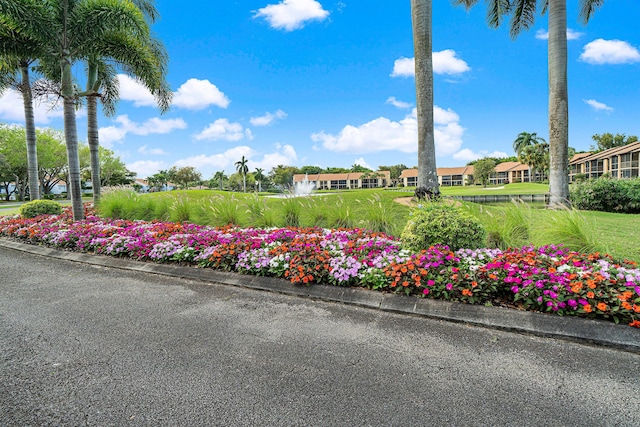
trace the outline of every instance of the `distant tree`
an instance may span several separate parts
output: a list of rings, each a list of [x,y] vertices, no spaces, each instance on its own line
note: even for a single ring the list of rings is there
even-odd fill
[[[304,166],[300,168],[300,173],[303,174],[314,175],[324,173],[324,169],[318,166]]]
[[[524,148],[533,145],[540,143],[545,143],[546,141],[542,138],[537,136],[537,133],[533,132],[534,133],[521,132],[513,142],[513,148],[516,155],[519,159]]]
[[[179,168],[175,166],[168,170],[169,179],[174,182],[182,188],[189,189],[190,186],[197,185],[201,182],[202,178],[200,173],[194,167],[190,166],[183,167]]]
[[[269,177],[274,184],[284,187],[290,187],[293,183],[293,175],[300,173],[300,169],[294,166],[289,166],[279,165],[271,169],[269,173]]]
[[[262,191],[262,182],[265,178],[265,177],[264,173],[263,175],[264,169],[260,168],[256,168],[255,170],[254,177],[258,185],[258,191]]]
[[[399,178],[402,172],[408,168],[406,165],[402,164],[397,164],[399,165],[387,166],[381,166],[377,169],[380,171],[389,171],[391,180],[395,180]]]
[[[50,194],[54,187],[65,178],[65,174],[67,163],[67,155],[63,132],[51,129],[36,130],[37,138],[37,152],[39,171],[40,186],[42,194]]]
[[[230,175],[228,179],[227,183],[230,188],[234,190],[241,190],[247,185],[250,187],[255,185],[255,179],[253,174],[242,175],[241,173],[235,173]]]
[[[245,159],[245,156],[242,156],[241,160],[235,162],[236,170],[239,173],[243,176],[243,192],[246,192],[246,176],[248,172],[249,169],[247,165],[249,159]]]
[[[1,178],[1,185],[7,190],[6,201],[10,200],[11,195],[15,193],[18,200],[23,200],[26,194],[28,178],[27,147],[25,143],[25,129],[19,126],[7,125],[0,125],[0,153],[4,158],[7,166],[3,169]],[[8,190],[11,183],[15,184],[14,188],[10,193]]]
[[[330,173],[334,174],[339,173],[347,173],[351,172],[351,170],[346,168],[338,167],[329,167],[327,168],[326,169],[326,173]]]
[[[524,148],[521,154],[522,162],[530,166],[530,178],[533,183],[536,179],[536,172],[540,172],[543,174],[545,170],[548,170],[549,166],[549,144],[545,143],[541,143],[539,144],[531,145]]]
[[[359,173],[366,172],[371,172],[372,170],[361,165],[357,164],[353,164],[350,169],[350,172],[361,172]]]
[[[212,188],[217,185],[221,191],[223,190],[223,186],[224,182],[227,178],[227,177],[224,173],[224,171],[217,171],[213,176],[211,180],[209,181],[211,184],[208,188]]]
[[[515,156],[510,156],[506,157],[486,157],[482,159],[478,159],[474,160],[468,162],[467,165],[474,165],[479,161],[485,159],[490,159],[494,161],[496,165],[507,162],[515,162],[519,161],[517,157]]]
[[[613,148],[618,147],[624,146],[632,143],[638,141],[638,137],[634,135],[627,136],[624,134],[618,134],[614,135],[610,133],[605,133],[601,135],[597,134],[593,135],[592,138],[597,145],[590,145],[590,150],[593,151],[598,152]]]
[[[149,183],[150,189],[155,189],[158,191],[163,191],[167,187],[169,180],[169,174],[167,170],[161,170],[155,174],[146,178]]]
[[[477,161],[474,166],[474,178],[476,182],[482,184],[485,188],[489,180],[491,174],[495,172],[495,168],[496,164],[493,160],[488,158],[484,158]]]

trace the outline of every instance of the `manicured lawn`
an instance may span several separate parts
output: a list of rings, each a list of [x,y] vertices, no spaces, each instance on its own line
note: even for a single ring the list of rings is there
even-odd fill
[[[287,226],[285,219],[288,209],[297,210],[298,225],[308,227],[313,226],[330,227],[347,222],[351,227],[372,228],[371,219],[376,214],[390,225],[385,231],[394,236],[399,236],[410,215],[411,207],[393,200],[411,198],[412,192],[369,190],[354,190],[339,192],[330,192],[310,197],[287,199],[270,197],[266,194],[260,195],[202,190],[191,190],[140,195],[139,201],[131,201],[131,205],[139,208],[144,200],[164,200],[167,210],[178,200],[185,200],[190,209],[188,221],[205,225],[223,225],[227,222],[220,222],[211,214],[211,206],[236,208],[239,226],[256,226],[256,215],[251,215],[250,206],[258,202],[263,208],[263,216],[267,212],[273,221],[270,226]],[[631,215],[584,211],[577,214],[585,233],[594,235],[599,250],[609,252],[617,258],[627,258],[640,263],[640,227],[636,226],[640,221],[640,215]],[[558,213],[544,209],[542,204],[532,206],[530,210],[531,244],[538,246],[552,243],[563,244],[558,240],[550,240],[547,231],[555,224]],[[514,188],[522,192],[539,190],[547,187],[542,184],[509,184],[510,188]],[[145,216],[124,214],[119,217],[130,219],[171,219],[167,216]],[[502,204],[495,206],[482,205],[483,210],[496,214],[511,204]]]

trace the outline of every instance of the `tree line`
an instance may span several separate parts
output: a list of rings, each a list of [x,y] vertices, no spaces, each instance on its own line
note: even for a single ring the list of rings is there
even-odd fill
[[[24,127],[12,125],[0,125],[0,191],[7,201],[13,196],[20,201],[31,197],[31,188],[28,170],[27,148],[25,144],[26,131]],[[55,186],[61,182],[68,184],[69,174],[64,136],[61,131],[49,128],[36,129],[36,149],[38,161],[38,184],[42,197],[51,196]],[[105,186],[124,185],[132,183],[136,173],[128,170],[122,160],[113,151],[99,146],[98,161],[100,168],[100,185]],[[81,176],[83,182],[91,181],[91,151],[88,144],[80,143],[78,151]]]

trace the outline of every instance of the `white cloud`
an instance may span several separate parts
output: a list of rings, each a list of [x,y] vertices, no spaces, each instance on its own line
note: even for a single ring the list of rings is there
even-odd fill
[[[583,36],[585,34],[580,32],[579,32],[569,28],[567,30],[567,40],[576,40]],[[547,30],[543,29],[538,29],[540,30],[536,31],[535,38],[542,40],[548,40],[549,36],[549,34]]]
[[[273,29],[282,29],[286,31],[291,31],[302,28],[307,21],[316,20],[324,20],[329,14],[317,0],[283,0],[277,4],[271,4],[259,9],[255,12],[254,17],[264,17]]]
[[[127,115],[120,115],[113,121],[118,124],[99,128],[99,136],[101,144],[110,149],[115,142],[122,142],[128,133],[144,136],[151,134],[166,134],[178,129],[184,129],[188,126],[182,118],[174,119],[166,119],[152,118],[142,123],[138,123],[131,121]]]
[[[156,106],[156,102],[152,94],[146,87],[136,80],[125,74],[118,74],[117,76],[119,83],[119,94],[121,100],[133,102],[134,107],[148,106],[152,107]]]
[[[620,64],[640,62],[640,51],[625,41],[617,40],[611,40],[597,39],[585,45],[579,59],[591,64]]]
[[[403,57],[399,59],[395,60],[393,70],[390,77],[411,77],[415,75],[415,63],[414,58],[407,58]]]
[[[201,171],[204,176],[208,176],[218,170],[225,170],[229,173],[235,173],[235,162],[239,160],[244,156],[248,161],[249,170],[252,171],[256,168],[261,168],[267,171],[278,165],[292,165],[297,159],[297,155],[293,146],[288,145],[274,144],[275,151],[264,154],[260,157],[260,153],[248,146],[238,146],[225,151],[221,153],[207,155],[203,154],[193,156],[176,161],[175,165],[180,167],[187,166],[192,166]]]
[[[173,106],[190,110],[200,110],[212,105],[223,108],[227,108],[230,102],[224,93],[208,80],[200,80],[192,78],[181,85],[174,94],[172,102]],[[151,92],[141,83],[125,74],[119,74],[118,77],[120,88],[120,99],[132,102],[135,107],[155,107],[157,104]]]
[[[248,129],[245,131],[242,125],[236,122],[231,123],[225,118],[218,119],[211,123],[199,133],[194,136],[196,140],[218,140],[237,141],[244,138],[251,139],[253,138],[251,131]]]
[[[395,98],[396,97],[390,96],[386,101],[387,104],[390,104],[396,107],[396,108],[405,109],[411,108],[412,105],[406,102],[400,101]]]
[[[126,164],[127,169],[137,173],[137,177],[141,178],[145,178],[155,174],[159,171],[168,168],[168,165],[162,161],[157,161],[141,160]]]
[[[339,134],[334,135],[323,132],[315,133],[311,137],[314,142],[321,143],[321,147],[327,150],[337,152],[366,153],[385,151],[399,151],[407,153],[413,153],[417,151],[418,145],[418,136],[416,112],[415,107],[410,115],[399,121],[392,121],[384,117],[380,117],[357,127],[352,125],[345,126]],[[465,129],[459,124],[460,117],[451,109],[445,110],[435,105],[434,110],[434,135],[437,156],[446,156],[457,152],[462,144],[462,137]]]
[[[12,89],[8,89],[0,99],[0,118],[7,121],[23,123],[25,122],[23,99],[21,93]],[[34,111],[34,120],[36,124],[49,124],[53,119],[63,117],[63,111],[61,106],[52,110],[53,97],[52,100],[34,101],[33,105]],[[85,115],[85,111],[83,110],[75,113],[77,117]]]
[[[465,61],[456,57],[457,53],[451,49],[447,49],[439,52],[433,52],[433,72],[437,74],[458,75],[470,71],[471,69]],[[405,57],[395,60],[393,70],[391,74],[392,77],[410,77],[415,76],[415,58],[403,58]]]
[[[456,160],[463,162],[467,162],[479,159],[486,157],[492,157],[501,158],[510,156],[507,153],[499,151],[490,152],[483,150],[477,153],[467,148],[459,151],[455,153],[452,157]]]
[[[233,164],[244,156],[246,159],[252,156],[257,152],[248,146],[238,146],[220,153],[208,155],[201,154],[182,159],[176,160],[175,165],[179,167],[192,166],[202,171],[226,169],[231,170],[235,170]]]
[[[362,157],[361,157],[354,160],[354,164],[359,165],[366,168],[373,170],[374,170],[374,168],[368,164],[364,158]]]
[[[213,105],[223,108],[227,108],[230,102],[226,95],[222,92],[213,84],[208,80],[200,80],[192,78],[181,85],[175,93],[173,99],[172,105],[181,108],[192,110],[200,110],[206,108],[211,105]]]
[[[286,118],[287,114],[282,110],[278,110],[273,113],[268,112],[264,115],[259,117],[254,117],[250,118],[250,123],[254,126],[260,127],[261,126],[267,126],[273,124],[277,120]]]
[[[157,149],[149,148],[148,145],[144,145],[140,147],[139,146],[138,152],[145,155],[167,155],[170,153],[168,153],[162,149],[158,148]]]
[[[586,104],[590,105],[595,111],[604,111],[609,112],[613,111],[613,108],[603,103],[597,101],[593,99],[588,99],[590,100],[583,100]]]
[[[267,171],[269,171],[278,165],[293,165],[297,160],[297,154],[293,146],[286,144],[285,145],[277,144],[275,146],[276,151],[275,152],[264,154],[261,160],[250,160],[249,165],[251,170],[255,170],[255,168],[261,168]]]

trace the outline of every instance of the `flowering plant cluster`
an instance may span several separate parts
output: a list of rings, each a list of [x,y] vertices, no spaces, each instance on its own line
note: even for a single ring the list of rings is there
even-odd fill
[[[385,234],[356,229],[287,228],[265,229],[226,227],[215,228],[185,223],[153,222],[102,219],[87,211],[86,220],[73,222],[70,211],[66,210],[60,215],[43,215],[30,219],[12,217],[0,218],[0,235],[64,249],[157,262],[175,262],[249,274],[284,278],[295,284],[325,283],[340,286],[359,286],[377,290],[475,304],[501,305],[526,310],[613,320],[640,328],[640,269],[631,261],[617,262],[607,255],[570,252],[560,246],[528,247],[507,250],[489,249],[451,251],[447,246],[434,246],[416,253],[403,248],[400,241]]]

